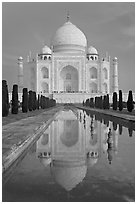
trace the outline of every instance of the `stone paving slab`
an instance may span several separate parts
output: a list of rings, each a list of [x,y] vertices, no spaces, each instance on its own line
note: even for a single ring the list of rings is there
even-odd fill
[[[57,113],[63,108],[61,107],[56,107],[54,108],[41,113],[38,115],[31,117],[26,118],[3,126],[2,129],[2,156],[3,172],[7,170],[8,168],[21,154],[32,142],[39,134],[42,134],[43,130],[45,130],[54,118]]]
[[[96,109],[88,107],[78,106],[75,107],[86,110],[90,110],[94,112],[101,113],[106,115],[110,115],[115,117],[120,118],[134,122],[135,122],[135,116],[134,115],[130,115],[123,113],[124,114],[121,113],[113,112],[109,110]]]

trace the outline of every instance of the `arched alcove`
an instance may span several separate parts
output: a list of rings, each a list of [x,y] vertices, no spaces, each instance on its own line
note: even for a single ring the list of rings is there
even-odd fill
[[[44,93],[48,93],[49,91],[49,87],[48,83],[44,82],[42,82],[41,86],[43,94]]]
[[[47,67],[43,67],[41,70],[42,76],[42,78],[49,78],[49,71]]]
[[[97,77],[97,69],[95,67],[91,67],[93,68],[90,68],[90,78],[92,79],[96,79]]]
[[[97,84],[93,82],[89,84],[91,85],[89,87],[90,89],[90,93],[97,93]]]
[[[103,71],[103,77],[104,79],[108,79],[108,72],[106,68],[104,66]]]
[[[78,92],[78,73],[77,69],[72,66],[69,65],[65,67],[61,70],[60,75],[59,86],[59,90],[61,91],[70,93],[73,92]]]
[[[45,133],[42,135],[41,144],[43,145],[47,145],[49,141],[49,134]]]
[[[106,93],[107,93],[107,83],[104,83],[103,86],[103,92]]]

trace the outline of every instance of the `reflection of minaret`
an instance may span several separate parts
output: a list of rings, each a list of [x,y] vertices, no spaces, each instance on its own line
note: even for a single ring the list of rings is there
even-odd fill
[[[18,87],[19,93],[21,93],[23,88],[23,58],[20,56],[18,59]]]
[[[112,74],[113,79],[111,80],[113,80],[112,84],[113,82],[112,87],[112,93],[115,92],[119,93],[118,92],[118,88],[119,90],[118,85],[118,64],[116,56],[113,60],[113,76]]]
[[[119,134],[118,127],[115,131],[113,130],[114,144],[114,151],[116,155],[118,152],[118,138]]]

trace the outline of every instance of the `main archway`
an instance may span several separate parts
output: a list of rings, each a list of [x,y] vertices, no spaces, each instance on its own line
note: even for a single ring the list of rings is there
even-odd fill
[[[78,73],[77,69],[72,66],[69,65],[65,67],[61,70],[60,74],[59,87],[59,92],[73,93],[78,92]]]

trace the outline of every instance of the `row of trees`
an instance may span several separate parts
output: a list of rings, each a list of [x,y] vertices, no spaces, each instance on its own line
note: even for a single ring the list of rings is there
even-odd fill
[[[88,106],[93,108],[108,109],[110,108],[109,95],[109,94],[102,96],[98,96],[94,98],[87,99],[85,102],[83,100],[83,106]],[[121,110],[122,112],[123,108],[125,102],[123,102],[122,97],[122,90],[119,90],[119,102],[118,99],[117,94],[115,91],[113,94],[113,101],[112,106],[114,111],[115,110],[119,109],[120,112]],[[129,91],[127,103],[126,101],[126,107],[129,112],[133,112],[132,111],[134,108],[134,103],[133,98],[132,91]]]
[[[29,111],[33,111],[37,109],[43,109],[55,106],[56,105],[56,101],[53,99],[49,99],[49,98],[42,95],[38,95],[38,97],[36,96],[36,92],[30,90],[29,93],[27,88],[23,88],[22,103],[22,112],[25,113]],[[10,105],[9,102],[8,92],[8,88],[6,80],[2,80],[2,115],[3,117],[8,116],[9,112]],[[13,87],[12,94],[11,111],[12,114],[17,114],[18,112],[19,107],[18,94],[18,85],[14,84]]]

